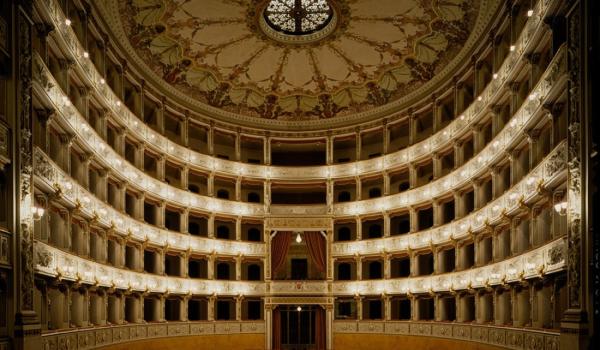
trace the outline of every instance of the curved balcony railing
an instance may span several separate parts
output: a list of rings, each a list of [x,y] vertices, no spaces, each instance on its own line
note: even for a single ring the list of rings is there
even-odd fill
[[[367,255],[379,254],[383,252],[395,253],[427,247],[432,244],[439,245],[449,243],[453,240],[467,237],[472,233],[476,233],[484,230],[488,227],[499,223],[504,217],[518,210],[521,205],[535,201],[536,197],[540,196],[543,189],[554,186],[560,183],[566,178],[567,160],[567,152],[566,141],[559,145],[548,155],[531,171],[509,190],[483,207],[470,213],[466,216],[444,225],[426,230],[390,237],[359,241],[339,243],[332,243],[332,256],[352,256],[356,254]]]
[[[502,195],[478,210],[449,224],[427,230],[392,237],[352,242],[332,243],[332,256],[352,256],[358,253],[363,255],[378,254],[384,251],[393,253],[426,247],[432,244],[438,245],[448,243],[455,239],[467,237],[470,233],[480,231],[500,221],[506,215],[518,209],[522,204],[534,200],[544,186],[552,187],[564,179],[566,170],[566,142],[559,145],[522,179]],[[171,249],[209,254],[216,251],[223,255],[265,256],[266,252],[265,244],[211,239],[161,229],[134,219],[116,210],[111,206],[98,199],[68,176],[40,150],[36,148],[34,160],[36,182],[50,190],[56,189],[59,184],[63,184],[60,198],[72,207],[77,207],[84,215],[97,220],[100,225],[111,229],[124,237],[128,236],[140,242],[147,241],[152,244],[160,246],[168,245]]]
[[[332,335],[357,334],[378,334],[382,336],[423,336],[457,340],[471,341],[509,349],[523,349],[536,348],[534,344],[544,344],[547,349],[559,349],[560,333],[556,331],[494,325],[450,322],[402,321],[340,320],[334,320],[332,327]],[[67,349],[77,344],[79,349],[94,349],[138,340],[185,336],[265,334],[265,321],[245,321],[241,322],[225,321],[214,322],[210,321],[173,322],[85,327],[64,331],[48,332],[42,333],[42,349],[58,349],[63,344]]]
[[[422,336],[470,341],[487,344],[496,347],[511,349],[532,349],[538,347],[549,349],[559,349],[560,341],[560,335],[559,331],[533,329],[521,327],[498,326],[489,324],[479,324],[456,322],[393,321],[339,321],[335,320],[333,324],[333,334],[354,334],[358,333],[379,334],[389,336],[400,336],[404,335],[413,336]]]
[[[190,321],[188,322],[170,322],[116,325],[105,326],[83,327],[62,331],[46,332],[42,333],[42,349],[90,349],[101,348],[112,345],[140,340],[183,336],[226,335],[265,334],[265,321],[220,321],[216,322],[210,321]]]
[[[115,209],[110,205],[100,200],[76,182],[57,165],[39,148],[34,148],[34,157],[35,180],[37,185],[43,185],[48,191],[55,191],[60,187],[60,194],[59,199],[72,208],[77,208],[82,215],[94,220],[101,227],[112,229],[115,233],[138,241],[160,246],[167,246],[171,249],[203,254],[211,254],[216,251],[221,255],[265,256],[265,243],[243,242],[205,238],[159,228],[133,218]]]
[[[465,290],[473,288],[481,288],[528,279],[540,277],[544,275],[564,270],[566,259],[566,242],[565,238],[560,238],[523,254],[495,263],[484,266],[456,272],[427,276],[403,278],[399,279],[333,282],[333,295],[363,295],[386,294],[411,294]]]
[[[271,282],[269,293],[286,295],[300,293],[304,294],[363,295],[386,294],[411,294],[465,290],[475,288],[481,288],[529,279],[564,270],[566,258],[566,242],[563,237],[522,254],[493,264],[462,271],[428,276],[361,281],[338,281],[331,283],[332,287],[328,289],[329,282]],[[182,295],[238,295],[251,296],[267,294],[267,282],[231,281],[205,280],[163,276],[131,271],[93,262],[53,247],[41,242],[35,242],[36,270],[41,274],[84,284],[144,292],[168,293]]]
[[[125,290],[130,290],[144,292],[169,293],[181,295],[189,294],[198,295],[225,295],[229,296],[246,295],[265,295],[265,283],[261,282],[239,281],[230,281],[195,279],[180,277],[172,277],[136,272],[94,262],[69,253],[39,241],[35,241],[36,271],[41,274],[54,277],[69,281],[76,281],[83,284],[94,285]]]
[[[333,179],[367,175],[422,160],[432,153],[448,147],[453,140],[462,135],[479,121],[488,108],[496,101],[517,73],[516,67],[524,58],[536,42],[535,38],[540,37],[543,33],[543,19],[552,7],[552,0],[539,0],[533,8],[533,13],[514,44],[515,50],[509,53],[501,66],[495,74],[496,78],[489,83],[479,97],[458,117],[442,130],[423,141],[396,152],[373,159],[338,165],[302,167],[286,167],[249,164],[221,159],[197,152],[176,143],[153,130],[131,112],[106,84],[90,59],[84,57],[85,50],[78,40],[72,28],[65,24],[65,17],[56,1],[38,1],[38,7],[45,9],[56,29],[58,41],[64,43],[82,76],[102,102],[136,138],[146,143],[149,148],[160,154],[167,155],[178,163],[185,164],[202,171],[212,171],[233,176],[243,176],[249,178],[285,180],[304,180],[329,178]]]
[[[496,162],[501,155],[508,150],[539,117],[544,104],[562,85],[566,79],[566,68],[565,51],[563,47],[555,56],[553,61],[527,99],[511,119],[507,126],[474,158],[451,173],[424,186],[398,194],[370,200],[333,204],[333,214],[340,216],[353,216],[412,206],[442,195],[467,184]],[[234,215],[260,216],[265,214],[265,205],[229,201],[198,195],[169,185],[151,177],[128,162],[119,155],[91,128],[77,110],[73,107],[39,57],[35,56],[35,75],[38,82],[33,86],[48,97],[63,120],[92,154],[96,155],[97,160],[127,180],[131,186],[181,207],[203,208],[208,211]],[[315,206],[273,206],[272,210],[281,215],[330,214],[324,205],[322,210]]]

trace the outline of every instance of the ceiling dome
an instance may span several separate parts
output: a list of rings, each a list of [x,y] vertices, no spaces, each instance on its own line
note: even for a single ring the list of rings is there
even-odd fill
[[[448,0],[444,1],[394,0],[109,0],[105,8],[107,21],[135,62],[168,92],[196,107],[200,111],[228,121],[272,121],[275,125],[288,126],[294,123],[321,123],[325,120],[352,120],[353,116],[397,103],[430,84],[440,75],[450,78],[451,68],[468,56],[464,48],[481,16],[480,9],[487,12],[485,21],[490,21],[489,8],[495,11],[498,0]]]

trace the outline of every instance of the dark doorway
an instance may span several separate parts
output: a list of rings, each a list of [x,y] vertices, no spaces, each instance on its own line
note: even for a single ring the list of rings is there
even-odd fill
[[[292,279],[297,280],[306,280],[308,277],[308,264],[307,259],[292,259],[291,262],[291,273]]]
[[[318,350],[316,335],[317,319],[316,315],[320,306],[314,305],[304,305],[300,306],[292,305],[280,305],[281,328],[281,350]]]

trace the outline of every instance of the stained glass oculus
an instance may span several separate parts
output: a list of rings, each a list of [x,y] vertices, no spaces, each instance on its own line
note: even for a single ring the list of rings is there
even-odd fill
[[[266,8],[264,12],[264,17],[267,24],[277,31],[293,35],[304,35],[313,33],[322,29],[330,22],[333,15],[333,11],[327,0],[271,0]]]

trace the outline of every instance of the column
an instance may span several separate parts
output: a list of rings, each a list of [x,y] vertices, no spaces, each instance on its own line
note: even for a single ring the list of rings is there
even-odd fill
[[[334,149],[333,145],[334,145],[332,134],[330,130],[327,132],[326,145],[326,165],[330,165],[334,163]]]
[[[165,113],[166,97],[161,95],[160,99],[160,103],[157,111],[155,112],[156,116],[157,129],[163,136],[165,132]]]
[[[439,200],[435,199],[432,204],[433,218],[433,227],[437,227],[443,224],[443,214],[441,208],[442,208]]]
[[[215,319],[215,305],[217,297],[214,293],[213,295],[209,296],[208,301],[208,308],[207,317],[208,321],[214,321]]]
[[[418,231],[419,230],[418,225],[418,217],[417,212],[415,208],[411,206],[411,207],[407,208],[409,209],[410,227],[410,232],[413,233]]]
[[[117,128],[116,130],[117,136],[115,140],[115,150],[120,156],[124,156],[125,155],[126,133],[126,128]]]
[[[358,215],[356,218],[356,239],[357,241],[362,240],[362,220]]]
[[[184,209],[181,214],[180,221],[180,231],[184,234],[189,234],[188,227],[189,229],[189,215],[190,211],[189,206],[188,208],[184,208]]]
[[[455,82],[454,93],[455,98],[454,96],[455,106],[454,105],[455,112],[454,110],[455,117],[457,117],[464,111],[466,107],[465,104],[464,89],[463,82]]]
[[[526,132],[527,141],[529,146],[529,169],[533,169],[538,163],[540,159],[540,153],[538,149],[538,143],[540,132],[539,128],[538,129],[530,130]]]
[[[511,116],[515,115],[516,111],[517,112],[520,105],[520,99],[518,95],[518,93],[520,85],[518,82],[513,82],[509,84],[510,92],[510,112]]]
[[[242,218],[243,217],[239,216],[236,218],[235,235],[237,241],[241,241],[242,239]]]
[[[329,304],[325,306],[326,312],[326,327],[327,331],[326,340],[326,349],[328,350],[332,350],[333,348],[333,330],[334,310],[334,306]]]
[[[391,184],[390,179],[390,175],[388,171],[386,169],[383,173],[383,196],[387,196],[390,195],[390,188]]]
[[[416,118],[416,116],[414,113],[411,108],[409,111],[408,123],[409,121],[409,145],[414,145],[412,144],[416,143],[417,137]]]
[[[455,169],[463,165],[464,161],[464,153],[463,144],[462,140],[456,140],[453,145],[454,149],[454,167]]]
[[[60,133],[59,137],[61,144],[61,150],[59,151],[60,157],[56,160],[59,165],[66,173],[70,173],[70,157],[71,147],[75,137],[74,135],[64,133]]]
[[[239,176],[236,178],[235,189],[235,200],[237,201],[241,201],[242,199],[242,185],[241,187],[242,182],[242,178],[243,177]]]
[[[214,191],[214,176],[215,178],[214,172],[211,171],[209,174],[207,181],[207,196],[212,197],[213,197],[216,195]]]
[[[541,54],[537,52],[533,52],[535,53],[530,53],[525,56],[529,66],[529,91],[532,91],[539,79],[543,73],[543,68],[542,70],[539,64]]]
[[[483,138],[482,131],[482,127],[479,125],[473,125],[471,128],[472,133],[473,137],[474,154],[478,153],[486,146]]]
[[[238,128],[235,137],[235,146],[234,144],[235,150],[235,160],[240,161],[241,161],[241,137],[241,132],[240,128]]]
[[[361,160],[362,149],[362,145],[360,129],[358,128],[356,128],[355,135],[356,152],[355,157],[356,161]]]
[[[432,154],[432,160],[433,176],[434,181],[442,176],[442,164],[440,155],[436,152],[435,152],[433,153]]]
[[[359,176],[355,176],[355,182],[356,186],[355,191],[355,199],[356,201],[360,201],[362,198],[362,184],[361,180]]]
[[[236,281],[240,281],[242,278],[242,265],[243,257],[240,252],[240,254],[234,257],[235,263],[235,279]]]
[[[384,118],[383,120],[382,135],[383,133],[382,142],[383,142],[382,149],[382,154],[384,155],[388,153],[390,140],[390,134],[388,126],[388,122],[387,118]]]
[[[390,230],[391,231],[390,227],[391,227],[390,223],[391,223],[389,212],[385,211],[383,213],[383,231],[384,229],[383,236],[385,237],[389,237],[391,234]]]
[[[214,156],[214,121],[211,120],[208,131],[207,136],[208,150],[208,154]]]
[[[158,206],[156,208],[156,218],[157,226],[160,228],[165,229],[165,217],[166,203],[164,200],[159,202]]]
[[[384,251],[383,256],[382,254],[383,260],[383,267],[384,273],[383,275],[384,279],[390,279],[391,273],[391,266],[389,257],[388,253]]]
[[[156,164],[157,170],[156,168],[157,179],[164,182],[165,181],[166,165],[166,158],[164,154],[162,154],[157,160]]]
[[[242,321],[242,306],[244,297],[243,295],[239,295],[234,298],[235,300],[236,305],[235,320],[239,322],[240,321]]]
[[[189,191],[188,187],[189,185],[189,167],[186,163],[181,170],[180,179],[181,184],[181,188],[184,190]]]
[[[491,108],[492,130],[492,134],[494,137],[503,129],[505,124],[503,119],[502,116],[502,112],[503,106],[501,105],[493,105]]]
[[[432,95],[432,103],[433,125],[433,132],[434,134],[442,129],[442,120],[441,105],[441,101],[437,98],[436,94]]]
[[[189,122],[190,124],[189,118],[190,120],[189,110],[185,110],[184,119],[183,117],[181,128],[181,140],[182,144],[185,148],[189,146]]]
[[[39,144],[40,148],[47,154],[51,153],[50,152],[50,130],[49,126],[52,122],[55,115],[55,109],[37,109],[36,114],[38,118],[38,123],[33,123],[38,125],[38,132],[36,133],[40,139]]]
[[[332,179],[328,178],[326,183],[327,189],[327,198],[326,200],[328,209],[328,213],[332,213],[333,211],[334,197],[334,183]]]
[[[264,308],[265,316],[265,349],[268,350],[272,350],[272,341],[271,343],[272,335],[272,330],[273,326],[272,321],[272,316],[273,310],[275,306],[270,304],[265,304]]]
[[[417,187],[417,183],[418,177],[417,167],[415,163],[409,163],[408,167],[409,179],[409,183],[410,189],[413,189]]]
[[[362,299],[364,298],[357,294],[354,298],[355,299],[357,314],[357,320],[360,321],[363,319],[363,314]]]
[[[39,53],[41,57],[43,62],[48,66],[49,65],[48,42],[48,37],[51,32],[55,29],[53,25],[43,22],[35,24],[36,28],[36,33],[40,41],[41,45],[40,51]]]
[[[70,86],[69,81],[70,71],[74,63],[72,60],[66,59],[59,59],[60,72],[60,76],[55,76],[55,78],[59,84],[63,91],[66,96],[69,96],[69,92]]]
[[[356,267],[356,276],[358,281],[362,280],[362,257],[357,253],[354,258],[355,259]]]
[[[210,238],[214,238],[215,236],[214,224],[215,218],[215,214],[210,212],[207,224],[207,237]]]
[[[214,279],[214,274],[215,276],[214,270],[214,266],[216,258],[216,257],[215,253],[213,253],[209,255],[207,261],[207,279],[211,280]]]
[[[264,154],[263,156],[265,165],[271,165],[271,138],[267,133],[267,135],[264,139]]]
[[[384,318],[386,321],[390,321],[391,319],[391,300],[390,296],[386,295],[383,295],[384,309]]]

